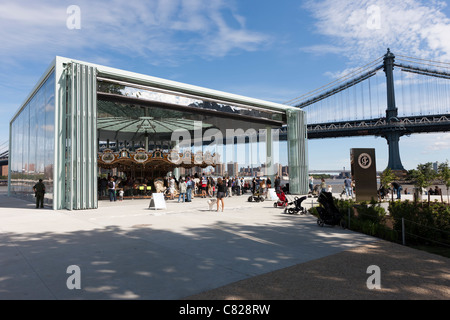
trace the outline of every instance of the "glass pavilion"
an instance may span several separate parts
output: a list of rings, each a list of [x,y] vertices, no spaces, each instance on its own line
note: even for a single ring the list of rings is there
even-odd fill
[[[254,132],[265,132],[266,154],[266,165],[271,176],[277,173],[271,171],[273,155],[273,130],[287,126],[287,131],[290,192],[294,194],[307,194],[308,185],[306,114],[297,108],[171,81],[61,57],[57,56],[10,122],[10,149],[8,191],[9,195],[33,201],[34,196],[32,187],[40,177],[46,185],[45,203],[57,210],[62,209],[77,210],[98,208],[97,180],[99,167],[116,167],[124,171],[138,168],[149,171],[175,171],[179,167],[214,165],[220,155],[213,153],[192,152],[195,145],[201,149],[207,140],[226,144],[230,139],[233,143],[244,135],[249,141]]]

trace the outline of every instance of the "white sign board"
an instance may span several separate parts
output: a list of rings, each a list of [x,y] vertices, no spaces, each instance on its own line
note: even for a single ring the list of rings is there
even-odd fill
[[[166,209],[166,205],[163,193],[153,193],[152,196],[149,207],[151,209]]]
[[[267,200],[278,200],[278,198],[276,194],[275,188],[270,188],[268,189],[268,193],[269,199]]]

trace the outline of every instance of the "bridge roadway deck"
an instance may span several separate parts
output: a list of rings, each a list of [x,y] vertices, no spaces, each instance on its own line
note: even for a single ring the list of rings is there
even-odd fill
[[[206,199],[197,198],[191,203],[168,202],[165,210],[148,210],[149,200],[131,200],[120,202],[101,201],[97,210],[81,211],[55,211],[47,209],[35,209],[33,204],[5,196],[4,192],[0,196],[0,299],[141,299],[164,300],[193,299],[402,299],[450,299],[450,260],[390,243],[337,227],[318,227],[315,218],[309,215],[283,215],[281,210],[273,207],[274,200],[250,204],[245,196],[225,198],[225,212],[210,211]],[[381,290],[369,290],[366,285],[367,267],[375,264],[381,268]],[[71,265],[79,265],[81,273],[81,289],[68,290],[66,283],[69,275],[66,268]],[[302,204],[307,207],[312,204],[309,199]]]
[[[403,135],[408,135],[418,133],[429,133],[446,132],[450,131],[450,114],[444,114],[442,115],[427,115],[403,117],[398,117],[398,122],[386,122],[386,118],[359,120],[354,120],[312,124],[308,124],[308,139],[337,138],[341,137],[364,136],[374,135],[375,136],[381,136],[390,132],[397,132]],[[286,134],[283,130],[281,137]]]

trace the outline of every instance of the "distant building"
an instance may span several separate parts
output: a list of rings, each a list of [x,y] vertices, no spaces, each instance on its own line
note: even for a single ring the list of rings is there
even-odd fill
[[[8,175],[8,167],[6,164],[5,166],[1,166],[0,169],[1,167],[1,176],[7,177]]]
[[[225,164],[221,163],[220,163],[218,164],[217,164],[215,168],[215,173],[213,173],[217,176],[221,176],[221,177],[225,175]]]
[[[274,174],[280,176],[281,178],[283,170],[283,166],[281,164],[277,163],[275,165],[274,163],[274,167],[273,170]]]
[[[239,170],[238,163],[236,162],[230,162],[227,164],[227,168],[228,176],[237,176],[239,174]]]
[[[439,164],[439,162],[435,161],[437,162],[433,162],[432,165],[434,171],[437,172],[438,172]]]

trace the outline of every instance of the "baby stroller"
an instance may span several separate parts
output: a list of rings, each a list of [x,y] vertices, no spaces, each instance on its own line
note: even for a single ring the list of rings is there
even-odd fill
[[[278,199],[274,204],[274,206],[275,208],[280,207],[285,208],[289,205],[288,200],[284,192],[280,190],[278,191],[276,191],[276,196],[277,194]]]
[[[302,198],[295,197],[293,201],[287,204],[290,206],[294,205],[294,207],[289,207],[285,208],[284,213],[287,214],[298,214],[300,211],[300,214],[306,214],[305,208],[302,207],[301,204],[307,197],[307,196],[300,197]]]
[[[377,192],[380,199],[381,200],[385,199],[384,198],[389,196],[390,189],[388,188],[383,187],[385,186],[381,186],[378,190]]]
[[[261,192],[261,188],[260,188],[254,192],[252,196],[249,196],[248,201],[249,202],[255,201],[256,202],[263,202],[265,199],[264,195]]]
[[[319,193],[320,185],[315,185],[313,188],[313,190],[308,192],[308,197],[318,197]]]
[[[317,221],[317,224],[322,227],[326,224],[332,226],[339,225],[343,228],[345,228],[347,223],[342,219],[342,215],[335,205],[333,197],[331,193],[322,191],[318,197],[318,201],[321,205],[321,207],[318,207],[317,210],[319,214],[319,217]]]

